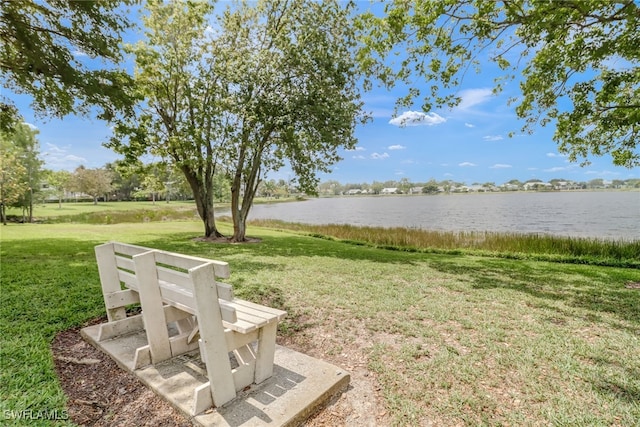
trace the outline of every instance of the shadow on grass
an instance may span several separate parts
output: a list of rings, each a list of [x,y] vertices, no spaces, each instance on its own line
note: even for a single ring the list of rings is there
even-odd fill
[[[214,259],[225,260],[225,257],[241,255],[253,255],[261,257],[277,256],[288,257],[331,257],[345,260],[358,261],[358,260],[409,265],[414,263],[410,258],[411,254],[403,252],[390,251],[321,239],[315,239],[308,236],[298,236],[286,234],[275,236],[258,236],[263,240],[258,243],[248,243],[236,244],[195,241],[193,234],[181,233],[169,238],[154,239],[138,243],[145,246],[205,257]],[[255,264],[254,268],[277,268],[275,264],[264,262]],[[244,259],[242,269],[246,269]]]
[[[464,281],[470,282],[472,288],[477,290],[503,288],[525,293],[539,300],[538,306],[542,307],[546,305],[543,301],[561,301],[568,306],[586,310],[595,313],[607,313],[619,319],[633,324],[632,330],[640,334],[640,290],[627,288],[623,285],[632,277],[640,278],[640,272],[630,269],[626,270],[578,265],[574,266],[526,262],[528,261],[509,261],[485,259],[476,259],[471,263],[459,263],[454,259],[440,259],[432,258],[429,265],[439,271],[451,274],[464,276]],[[549,307],[557,311],[558,307]],[[567,313],[568,317],[576,314]]]
[[[640,379],[640,367],[631,365],[625,360],[614,360],[610,358],[598,357],[589,357],[588,361],[594,365],[605,368],[606,372],[622,372],[622,375],[607,375],[607,378],[598,378],[592,381],[595,390],[600,393],[605,395],[609,395],[618,399],[627,401],[629,403],[640,403],[640,386],[638,381],[629,383],[628,381],[621,381],[620,378],[631,378]]]

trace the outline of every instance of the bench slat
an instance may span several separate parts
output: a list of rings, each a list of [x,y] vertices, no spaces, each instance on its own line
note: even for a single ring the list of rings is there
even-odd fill
[[[254,323],[257,325],[261,326],[278,319],[278,317],[274,315],[266,314],[265,312],[251,309],[243,306],[234,301],[229,304],[235,309],[241,319]]]
[[[257,315],[265,317],[270,319],[276,316],[278,320],[282,320],[286,315],[286,311],[281,310],[262,305],[248,301],[240,299],[234,299],[233,301],[235,309],[242,311],[249,311]]]
[[[125,306],[133,304],[140,302],[138,292],[134,291],[130,289],[119,291],[108,294],[105,297],[105,304],[107,309],[111,309]]]
[[[228,263],[221,261],[212,260],[185,255],[174,254],[166,251],[156,250],[156,259],[158,263],[169,265],[186,270],[194,268],[206,263],[210,263],[213,264],[216,277],[223,278],[227,278],[230,276],[230,272]]]
[[[181,287],[188,289],[192,292],[193,286],[190,277],[185,273],[164,267],[158,266],[157,268],[158,278],[161,282],[165,282],[175,284]]]
[[[234,322],[228,322],[223,320],[224,327],[234,331],[239,332],[245,334],[257,330],[258,326],[255,324],[242,319],[238,319]]]
[[[118,270],[118,276],[120,281],[125,283],[127,287],[136,291],[139,291],[138,281],[136,275],[122,270]]]
[[[124,256],[115,254],[116,267],[117,265],[118,269],[123,269],[134,272],[135,267],[132,258],[128,258]]]
[[[116,242],[110,242],[113,244],[114,252],[123,254],[131,256],[150,251],[152,249],[140,246],[135,245]]]

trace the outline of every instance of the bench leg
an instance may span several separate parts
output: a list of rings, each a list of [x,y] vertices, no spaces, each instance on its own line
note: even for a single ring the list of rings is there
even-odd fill
[[[273,373],[273,364],[275,352],[275,344],[277,328],[277,322],[271,322],[260,329],[256,359],[255,377],[254,382],[258,384],[271,377]]]
[[[201,354],[205,363],[214,405],[220,407],[236,397],[236,392],[231,367],[220,310],[213,307],[210,301],[218,301],[218,297],[213,265],[208,264],[188,270],[194,285],[194,295],[198,312],[198,323],[200,332]]]
[[[150,252],[133,256],[140,291],[139,294],[145,328],[150,349],[152,363],[157,363],[168,359],[172,357],[166,319],[156,271],[155,254]]]
[[[125,307],[120,307],[108,308],[107,295],[121,291],[120,281],[118,275],[118,269],[115,258],[113,243],[107,243],[95,247],[95,251],[98,267],[103,295],[105,302],[108,321],[112,322],[125,319],[127,317]]]

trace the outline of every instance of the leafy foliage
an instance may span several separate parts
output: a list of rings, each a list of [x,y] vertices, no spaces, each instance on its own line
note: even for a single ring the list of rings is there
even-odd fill
[[[0,37],[3,47],[0,51],[0,73],[2,84],[18,93],[25,93],[33,96],[33,109],[40,114],[61,117],[70,113],[88,113],[91,106],[98,106],[101,110],[100,115],[105,118],[112,117],[116,111],[130,107],[131,100],[127,94],[131,84],[131,77],[124,71],[115,68],[114,64],[119,64],[122,59],[120,47],[121,35],[131,25],[121,5],[132,4],[130,0],[73,1],[53,0],[42,1],[26,0],[17,1],[1,0]],[[0,128],[8,129],[15,124],[19,112],[10,101],[0,97]],[[82,62],[84,56],[102,59],[106,65],[103,69],[90,68]],[[106,66],[108,62],[112,64],[111,70]]]
[[[212,67],[225,87],[223,109],[227,125],[223,129],[223,160],[231,182],[234,240],[244,240],[246,218],[259,185],[265,174],[289,164],[295,175],[294,180],[301,191],[314,194],[317,190],[317,171],[330,172],[330,166],[340,159],[337,152],[339,147],[352,147],[357,143],[353,135],[356,123],[361,119],[360,110],[362,105],[356,83],[357,71],[351,60],[355,39],[348,17],[349,11],[336,2],[325,2],[321,5],[312,1],[301,0],[290,2],[261,1],[254,5],[242,4],[225,12],[219,20],[220,32],[214,36],[211,46]]]
[[[258,187],[265,174],[289,164],[296,175],[300,188],[313,193],[317,184],[316,171],[326,171],[339,159],[338,148],[355,146],[353,132],[362,108],[356,84],[357,70],[350,58],[355,46],[355,37],[348,21],[349,11],[336,2],[317,3],[305,0],[286,2],[237,2],[217,15],[216,29],[209,27],[206,18],[213,10],[209,3],[171,3],[151,2],[147,4],[148,15],[143,18],[146,28],[146,40],[128,48],[136,57],[136,86],[145,101],[134,115],[116,121],[115,135],[108,145],[134,162],[145,152],[169,160],[182,170],[193,191],[199,213],[205,225],[205,237],[219,236],[213,214],[214,176],[222,174],[231,184],[231,201],[235,227],[232,240],[245,240],[245,221]]]
[[[31,222],[32,217],[34,192],[39,191],[42,161],[38,158],[39,154],[39,143],[37,139],[38,131],[26,124],[22,123],[15,125],[12,131],[0,132],[0,147],[1,151],[0,172],[0,201],[2,205],[2,221],[5,222],[4,207],[13,206],[22,208],[23,212],[28,211],[28,218],[23,219]]]
[[[134,55],[136,64],[135,77],[137,96],[146,100],[136,108],[135,114],[115,119],[114,138],[106,145],[125,155],[125,160],[130,163],[137,163],[140,156],[147,153],[173,163],[182,171],[193,192],[199,214],[205,226],[205,236],[221,236],[216,228],[213,207],[213,178],[218,159],[216,148],[220,142],[218,138],[221,121],[217,89],[218,79],[206,65],[204,39],[207,27],[206,17],[213,9],[207,2],[185,3],[148,2],[146,6],[146,14],[142,18],[146,29],[145,34],[146,40],[125,48]]]
[[[632,0],[615,1],[603,0],[551,2],[523,0],[494,1],[482,0],[420,0],[412,2],[399,0],[386,4],[384,17],[369,12],[361,16],[358,23],[364,42],[358,58],[362,66],[389,87],[401,82],[410,85],[406,97],[400,100],[400,105],[410,105],[415,98],[422,98],[424,111],[429,111],[433,106],[454,105],[460,100],[455,95],[469,69],[481,70],[480,63],[487,62],[504,70],[504,75],[496,82],[495,91],[501,91],[505,81],[521,75],[520,86],[522,96],[515,100],[517,115],[525,120],[524,131],[532,133],[536,125],[556,124],[554,138],[561,152],[568,154],[571,161],[582,159],[585,165],[590,155],[612,154],[614,164],[629,167],[640,166],[640,154],[636,149],[640,133],[640,31],[640,5]],[[425,95],[415,83],[416,76],[431,84]],[[398,54],[402,61],[395,65],[388,65],[386,61]]]
[[[94,200],[94,204],[97,204],[98,197],[107,195],[113,188],[111,182],[113,177],[110,172],[105,169],[100,168],[92,169],[87,169],[81,166],[82,167],[77,168],[72,177],[71,186],[75,191],[92,196]]]

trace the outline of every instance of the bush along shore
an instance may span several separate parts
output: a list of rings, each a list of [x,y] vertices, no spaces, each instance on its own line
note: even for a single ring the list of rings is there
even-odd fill
[[[617,241],[593,238],[582,238],[535,234],[484,232],[458,232],[436,231],[397,227],[390,228],[344,225],[340,224],[318,225],[291,223],[274,220],[254,220],[249,223],[258,226],[289,230],[324,239],[336,239],[346,243],[369,246],[390,250],[455,254],[469,254],[516,259],[527,259],[545,261],[631,268],[640,268],[640,241]]]

